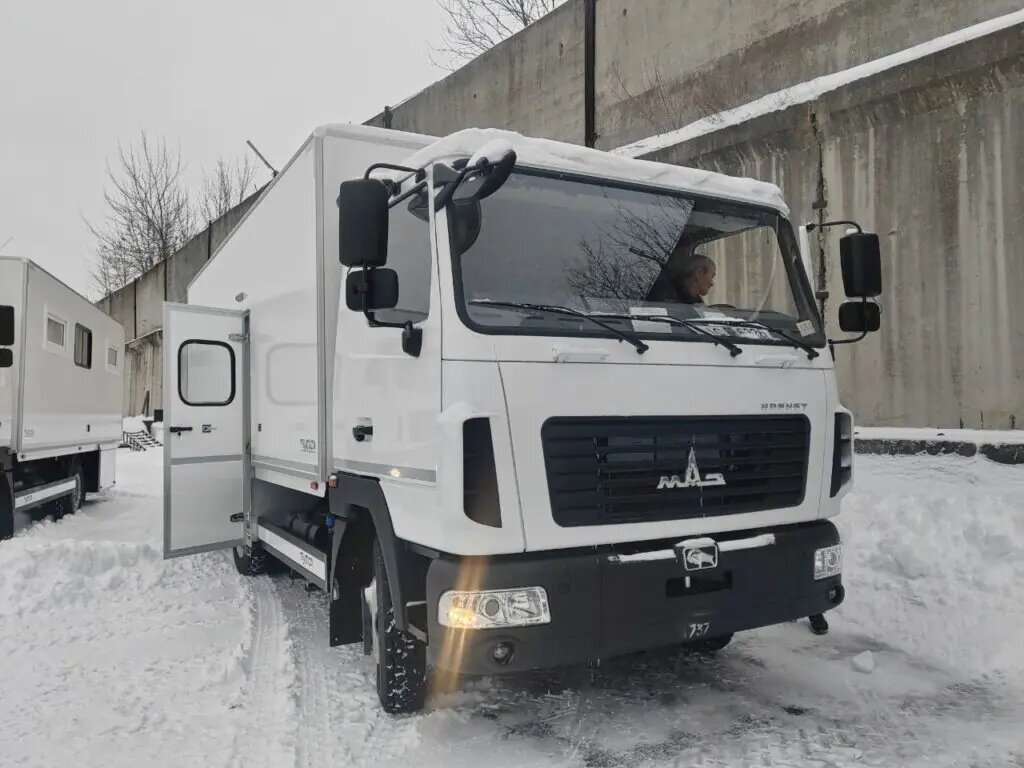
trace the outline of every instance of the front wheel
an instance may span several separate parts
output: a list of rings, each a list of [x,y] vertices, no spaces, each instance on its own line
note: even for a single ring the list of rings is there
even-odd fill
[[[369,621],[370,637],[364,639],[364,647],[371,650],[376,662],[376,681],[379,700],[383,709],[392,714],[416,712],[423,708],[426,696],[426,646],[414,637],[398,629],[383,556],[379,542],[375,541],[373,555],[374,582],[370,585],[371,595],[364,595],[364,615]]]

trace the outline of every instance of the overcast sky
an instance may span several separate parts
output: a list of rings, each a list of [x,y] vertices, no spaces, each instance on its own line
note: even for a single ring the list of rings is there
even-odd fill
[[[0,244],[13,237],[0,253],[31,258],[80,291],[90,289],[88,277],[93,241],[82,217],[101,223],[106,159],[115,157],[118,140],[132,141],[142,128],[179,146],[195,188],[203,167],[211,167],[219,156],[238,157],[247,151],[244,141],[250,137],[273,164],[280,168],[316,125],[328,122],[363,122],[387,105],[399,102],[445,74],[431,64],[429,43],[439,37],[442,21],[434,0],[183,0],[156,2],[148,0],[0,0]],[[261,183],[270,177],[262,171],[257,179]]]

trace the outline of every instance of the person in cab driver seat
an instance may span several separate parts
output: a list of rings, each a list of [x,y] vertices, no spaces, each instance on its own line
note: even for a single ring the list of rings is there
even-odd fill
[[[677,266],[670,262],[667,268],[671,285],[678,302],[688,304],[703,304],[706,296],[714,286],[716,271],[716,265],[709,257],[698,253],[692,253],[682,259]]]

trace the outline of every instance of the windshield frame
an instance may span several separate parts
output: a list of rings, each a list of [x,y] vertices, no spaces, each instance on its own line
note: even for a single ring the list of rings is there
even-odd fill
[[[785,269],[785,277],[799,311],[801,303],[806,304],[807,318],[814,324],[814,333],[800,340],[818,350],[827,345],[823,322],[809,278],[804,269],[797,239],[791,222],[783,212],[774,207],[718,196],[697,194],[683,190],[640,182],[569,172],[548,168],[518,164],[512,175],[530,176],[602,187],[620,189],[739,207],[752,212],[774,216],[778,219],[777,237],[780,257]],[[583,321],[578,329],[558,328],[554,326],[526,328],[509,325],[479,324],[470,316],[466,299],[461,261],[464,254],[454,255],[452,219],[453,204],[446,206],[445,219],[453,281],[455,309],[462,323],[476,333],[494,336],[512,336],[598,338],[617,340],[613,334]],[[686,333],[666,333],[636,330],[631,324],[623,329],[635,338],[654,341],[711,343],[697,335]],[[728,334],[722,337],[738,345],[792,346],[791,342],[774,334],[771,339],[749,338]],[[715,324],[710,319],[700,323]],[[595,314],[600,319],[606,319],[602,314]],[[727,319],[718,324],[728,325]]]

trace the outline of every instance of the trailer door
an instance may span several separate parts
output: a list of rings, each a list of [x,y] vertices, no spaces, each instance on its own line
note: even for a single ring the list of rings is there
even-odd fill
[[[165,405],[164,458],[164,558],[169,558],[239,545],[243,539],[243,517],[249,499],[248,370],[247,312],[166,303],[164,307],[164,399]]]

